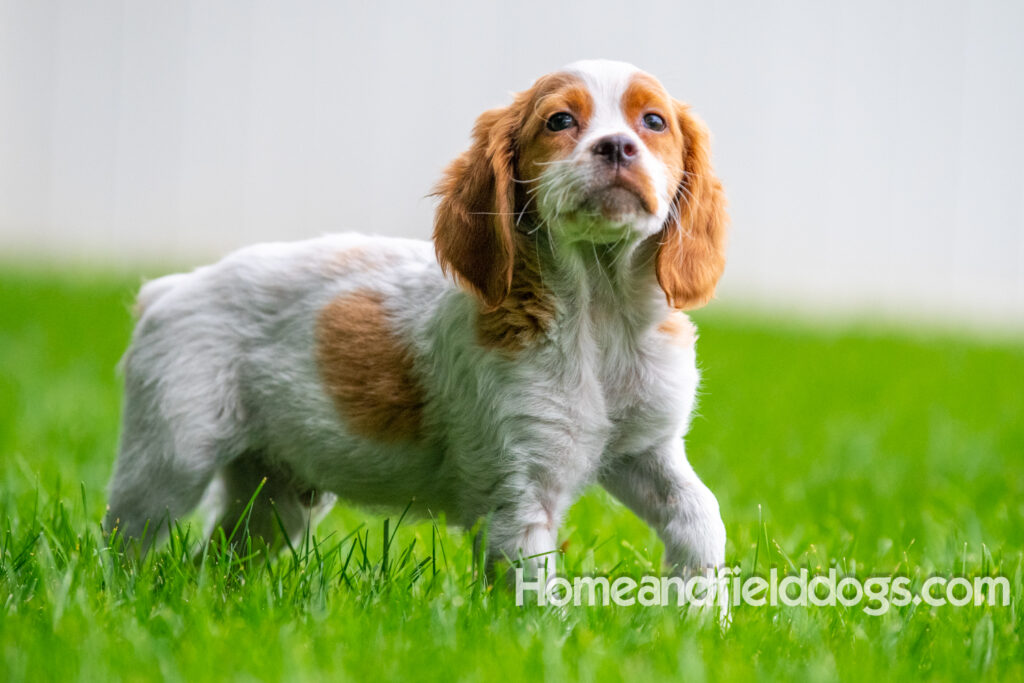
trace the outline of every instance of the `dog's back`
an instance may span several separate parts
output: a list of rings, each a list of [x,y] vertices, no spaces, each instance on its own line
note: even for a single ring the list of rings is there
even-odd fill
[[[386,282],[389,262],[406,268],[433,269],[436,282],[443,283],[429,244],[344,233],[301,242],[253,245],[233,253],[213,265],[148,281],[140,290],[135,309],[138,318],[130,346],[122,361],[125,385],[122,433],[105,526],[131,538],[143,537],[147,521],[173,519],[195,507],[215,476],[221,477],[226,499],[217,505],[231,509],[237,497],[247,500],[264,475],[274,472],[277,504],[298,525],[309,517],[297,504],[311,489],[277,451],[295,448],[316,451],[311,441],[331,434],[342,448],[345,435],[324,430],[337,422],[330,399],[318,390],[313,344],[315,312],[334,296],[367,280],[366,271],[377,269]],[[144,534],[153,540],[160,530],[152,529]],[[301,414],[302,421],[282,419]],[[296,503],[289,511],[286,500]]]

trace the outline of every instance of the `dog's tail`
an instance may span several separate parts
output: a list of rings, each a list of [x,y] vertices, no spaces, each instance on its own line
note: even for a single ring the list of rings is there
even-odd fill
[[[183,280],[188,277],[190,273],[176,273],[145,282],[141,287],[132,310],[136,319],[140,318],[153,304],[157,300],[173,289]]]

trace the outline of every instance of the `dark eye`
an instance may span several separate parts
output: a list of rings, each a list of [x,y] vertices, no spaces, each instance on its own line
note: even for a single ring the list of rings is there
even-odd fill
[[[547,129],[555,132],[565,130],[576,125],[576,121],[572,115],[566,112],[560,112],[552,115],[547,121]]]
[[[663,131],[666,127],[665,120],[660,115],[653,113],[644,114],[643,123],[645,127],[653,131],[658,132]]]

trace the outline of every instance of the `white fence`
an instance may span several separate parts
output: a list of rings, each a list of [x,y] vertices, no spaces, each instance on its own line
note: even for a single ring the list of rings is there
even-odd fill
[[[733,3],[693,2],[447,2],[442,5],[335,2],[213,2],[0,0],[0,249],[64,257],[180,263],[206,259],[231,247],[258,240],[295,238],[342,229],[427,237],[433,204],[426,196],[444,164],[464,146],[475,115],[531,83],[534,77],[580,57],[599,56],[629,60],[659,76],[674,94],[692,103],[714,131],[716,162],[731,198],[734,232],[722,298],[754,298],[787,304],[948,314],[956,319],[1024,317],[1024,2]]]

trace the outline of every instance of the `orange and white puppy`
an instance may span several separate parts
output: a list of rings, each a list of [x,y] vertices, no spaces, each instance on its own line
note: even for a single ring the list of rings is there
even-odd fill
[[[251,532],[271,538],[279,516],[290,535],[298,536],[339,497],[358,503],[441,512],[466,527],[490,514],[489,557],[528,558],[530,568],[555,549],[561,517],[585,486],[597,481],[658,530],[675,570],[722,564],[726,536],[716,499],[687,462],[683,441],[698,385],[693,327],[681,310],[706,304],[723,269],[727,220],[722,189],[712,170],[707,132],[686,106],[671,98],[655,78],[624,63],[585,60],[543,77],[506,107],[486,111],[477,120],[470,149],[449,166],[440,184],[433,243],[347,234],[294,243],[264,244],[239,250],[213,265],[149,282],[138,295],[139,320],[123,363],[126,385],[122,435],[105,526],[131,538],[150,537],[206,498],[215,510],[210,522],[232,529],[263,477],[267,479],[248,520]]]

